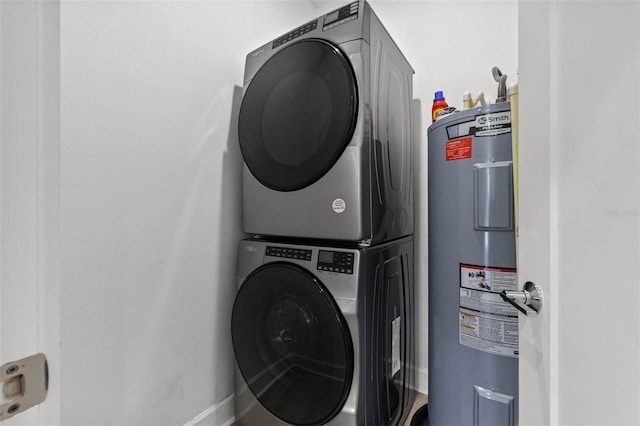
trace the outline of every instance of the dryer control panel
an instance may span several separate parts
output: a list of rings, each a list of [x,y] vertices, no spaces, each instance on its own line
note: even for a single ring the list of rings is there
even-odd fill
[[[317,27],[317,21],[312,21],[296,29],[273,41],[272,46],[272,50],[279,46],[286,43],[307,33],[316,29]]]
[[[320,250],[318,254],[317,270],[336,272],[340,273],[353,274],[354,264],[354,254],[349,252],[341,252]]]

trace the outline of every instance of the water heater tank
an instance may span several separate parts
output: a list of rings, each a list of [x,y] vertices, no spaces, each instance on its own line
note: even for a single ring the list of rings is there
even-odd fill
[[[517,290],[511,126],[510,103],[504,102],[452,114],[438,120],[428,129],[429,313],[429,426],[469,425],[480,426],[517,426],[518,410],[518,311],[500,298],[500,292]]]

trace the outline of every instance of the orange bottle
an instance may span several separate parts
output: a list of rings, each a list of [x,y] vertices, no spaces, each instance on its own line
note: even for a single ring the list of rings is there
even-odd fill
[[[442,91],[436,91],[434,95],[434,97],[432,109],[432,122],[436,122],[436,113],[448,107],[448,105],[444,98],[443,93]]]

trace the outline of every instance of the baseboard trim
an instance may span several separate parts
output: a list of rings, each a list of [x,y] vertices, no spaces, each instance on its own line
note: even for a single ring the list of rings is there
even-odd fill
[[[414,367],[415,377],[415,390],[423,394],[428,394],[428,371],[424,368]]]
[[[213,420],[213,424],[220,426],[231,426],[235,420],[234,413],[234,395],[232,394],[220,402],[208,408],[186,423],[182,426],[196,426],[206,419]],[[209,417],[213,416],[213,418]]]

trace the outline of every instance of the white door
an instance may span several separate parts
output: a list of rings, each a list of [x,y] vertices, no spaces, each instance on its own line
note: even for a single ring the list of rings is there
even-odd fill
[[[59,325],[59,294],[57,266],[59,157],[59,72],[58,1],[1,1],[0,6],[0,95],[0,365],[40,352],[45,353],[49,361],[51,383],[46,403],[2,422],[7,425],[59,424]]]
[[[543,288],[545,305],[539,318],[521,317],[520,350],[520,425],[640,425],[640,302],[639,268],[640,264],[640,27],[640,2],[555,1],[519,1],[520,212],[519,271],[521,281],[532,281]]]

